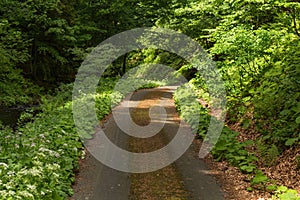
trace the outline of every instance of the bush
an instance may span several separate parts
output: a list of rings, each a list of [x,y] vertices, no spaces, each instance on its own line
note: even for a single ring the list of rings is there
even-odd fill
[[[11,199],[65,199],[73,193],[71,186],[74,181],[74,172],[78,167],[78,159],[82,154],[83,146],[74,124],[72,114],[72,104],[71,100],[72,90],[72,84],[67,85],[63,85],[56,91],[56,95],[52,96],[44,96],[42,99],[41,112],[35,116],[34,120],[22,126],[15,132],[8,128],[1,126],[0,133],[0,144],[1,148],[0,155],[0,199],[6,200]],[[105,80],[106,86],[100,85],[98,89],[99,96],[97,105],[98,107],[103,103],[101,94],[112,90],[114,80]],[[98,109],[98,115],[103,116],[110,111]]]

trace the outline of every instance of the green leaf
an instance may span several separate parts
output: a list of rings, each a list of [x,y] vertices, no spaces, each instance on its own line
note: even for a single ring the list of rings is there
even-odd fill
[[[285,192],[289,189],[285,186],[279,186],[277,189],[278,192]]]
[[[268,181],[267,175],[266,177],[260,170],[251,181],[251,184],[254,185],[264,183]]]
[[[300,124],[300,116],[296,118],[296,123],[299,124]]]
[[[256,168],[256,166],[254,165],[244,165],[240,167],[241,170],[246,172],[249,173],[253,172]]]
[[[282,200],[299,200],[300,198],[298,195],[298,192],[295,190],[288,190],[284,193],[279,195],[279,198]]]
[[[297,141],[298,141],[298,138],[291,138],[289,139],[285,142],[286,147],[287,146],[291,146],[292,145]]]
[[[276,191],[277,189],[277,185],[270,185],[266,187],[267,191],[272,192],[272,191]]]
[[[250,146],[254,144],[254,141],[252,140],[248,140],[244,141],[244,143],[245,146]]]

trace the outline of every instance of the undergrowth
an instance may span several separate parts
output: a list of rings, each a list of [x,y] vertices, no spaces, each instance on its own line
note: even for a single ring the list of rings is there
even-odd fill
[[[55,95],[47,95],[42,97],[42,103],[39,114],[33,116],[33,111],[30,110],[22,114],[19,121],[19,127],[15,132],[8,127],[0,126],[0,149],[0,200],[13,200],[18,199],[27,200],[39,199],[60,200],[65,199],[73,194],[72,187],[74,180],[74,174],[78,167],[78,159],[83,156],[83,144],[77,131],[72,116],[72,92],[73,84],[61,85],[57,90]],[[117,78],[106,78],[100,80],[95,97],[94,95],[97,116],[99,120],[111,112],[111,105],[118,104],[127,93],[119,94],[113,91]],[[158,84],[150,81],[146,81],[136,88],[150,88],[158,86]],[[130,84],[123,90],[130,92]]]
[[[65,199],[73,193],[71,186],[74,181],[74,172],[78,167],[78,159],[82,154],[83,146],[79,136],[76,131],[72,116],[72,104],[71,100],[72,90],[72,84],[67,85],[63,85],[59,88],[54,96],[44,96],[42,99],[41,112],[32,119],[31,112],[23,113],[20,123],[23,121],[30,121],[19,127],[17,131],[13,132],[10,128],[1,126],[0,133],[1,137],[0,144],[1,148],[0,155],[0,199],[6,200],[25,199],[54,199],[56,200]],[[102,103],[101,99],[105,101],[108,96],[101,96],[101,94],[111,90],[114,82],[112,79],[106,79],[104,84],[99,84],[98,92],[99,96],[96,106],[101,107]],[[98,109],[99,116],[103,116],[110,111]]]
[[[236,139],[239,133],[232,130],[225,125],[218,140],[211,153],[215,160],[218,161],[226,160],[230,165],[238,167],[241,172],[249,174],[251,186],[247,189],[251,191],[254,189],[270,191],[273,195],[272,199],[279,199],[283,200],[292,199],[296,200],[300,199],[296,190],[289,189],[284,186],[279,186],[275,184],[274,180],[271,180],[259,170],[258,165],[259,160],[257,154],[259,155],[263,163],[268,166],[273,164],[280,153],[278,148],[274,144],[270,145],[265,144],[262,140],[256,141],[248,140],[241,142]],[[213,116],[210,116],[207,108],[203,108],[200,104],[185,103],[192,99],[195,100],[195,97],[189,93],[184,88],[186,87],[181,87],[175,91],[174,97],[175,103],[181,117],[190,124],[192,128],[197,126],[196,137],[203,139],[205,139],[206,133],[208,129],[210,121]],[[253,145],[257,147],[257,152],[249,152],[246,148]],[[200,112],[200,118],[190,114],[192,109],[194,111],[196,110]]]

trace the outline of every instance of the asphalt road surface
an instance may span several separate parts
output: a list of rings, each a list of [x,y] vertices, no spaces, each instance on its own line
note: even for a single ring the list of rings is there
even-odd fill
[[[69,199],[74,200],[137,200],[141,199],[158,200],[164,199],[175,200],[219,200],[224,199],[223,194],[218,184],[210,173],[210,171],[204,162],[198,158],[199,143],[194,141],[183,155],[172,164],[156,171],[145,173],[126,173],[111,168],[104,165],[95,158],[89,152],[84,160],[80,161],[80,168],[74,187],[74,195]],[[155,89],[140,90],[134,93],[131,97],[127,97],[121,104],[114,108],[114,113],[119,114],[125,123],[121,126],[128,124],[128,117],[131,116],[134,123],[143,126],[149,124],[151,120],[149,116],[149,108],[158,104],[164,105],[166,112],[166,119],[160,121],[159,112],[154,122],[163,127],[156,135],[148,138],[140,139],[135,138],[124,133],[124,127],[119,128],[120,124],[111,116],[105,124],[103,130],[108,138],[116,145],[125,150],[138,153],[151,152],[161,148],[167,144],[175,137],[180,123],[183,123],[178,116],[172,97],[175,87],[160,87]],[[113,160],[115,156],[113,151],[104,150],[107,155]],[[192,135],[191,129],[187,125],[183,134]],[[95,146],[99,144],[92,139],[89,144]],[[130,115],[128,115],[128,109],[129,107]],[[132,131],[138,131],[136,128]],[[155,110],[153,111],[155,116]]]

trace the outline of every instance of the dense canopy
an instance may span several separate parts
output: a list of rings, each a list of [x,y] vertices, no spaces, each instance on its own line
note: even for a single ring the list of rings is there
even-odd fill
[[[297,199],[295,191],[278,187],[260,170],[265,166],[276,165],[276,160],[281,154],[290,149],[299,149],[300,138],[300,3],[296,0],[173,0],[169,1],[151,0],[105,0],[99,1],[69,0],[1,0],[0,5],[0,107],[9,109],[22,106],[32,107],[22,114],[16,127],[11,128],[1,124],[0,137],[0,199],[65,199],[73,193],[71,188],[78,159],[82,153],[82,144],[76,133],[72,119],[71,91],[77,71],[87,54],[102,41],[118,33],[135,28],[144,27],[162,27],[183,33],[195,40],[204,48],[215,63],[225,84],[227,104],[226,126],[212,154],[218,161],[225,160],[245,173],[252,174],[250,191],[256,189],[268,191],[277,198],[288,199],[284,197],[287,193]],[[116,60],[112,64],[105,72],[106,81],[100,82],[96,97],[96,107],[99,120],[110,112],[111,92],[116,81],[129,70],[143,63],[158,63],[168,65],[186,78],[195,90],[198,97],[207,103],[207,108],[201,108],[205,117],[201,118],[197,134],[200,138],[205,136],[210,117],[208,109],[214,100],[208,94],[205,78],[185,60],[173,53],[158,49],[147,48],[127,53]],[[191,122],[189,108],[180,108],[180,103],[187,95],[184,90],[178,89],[174,97],[182,117]],[[143,80],[145,88],[167,83]],[[295,163],[295,169],[300,170],[300,155],[291,155]],[[125,94],[114,94],[114,104],[118,103]],[[249,134],[240,141],[239,133],[235,131]],[[300,186],[291,184],[286,186],[300,190]],[[233,131],[227,127],[240,127]]]

